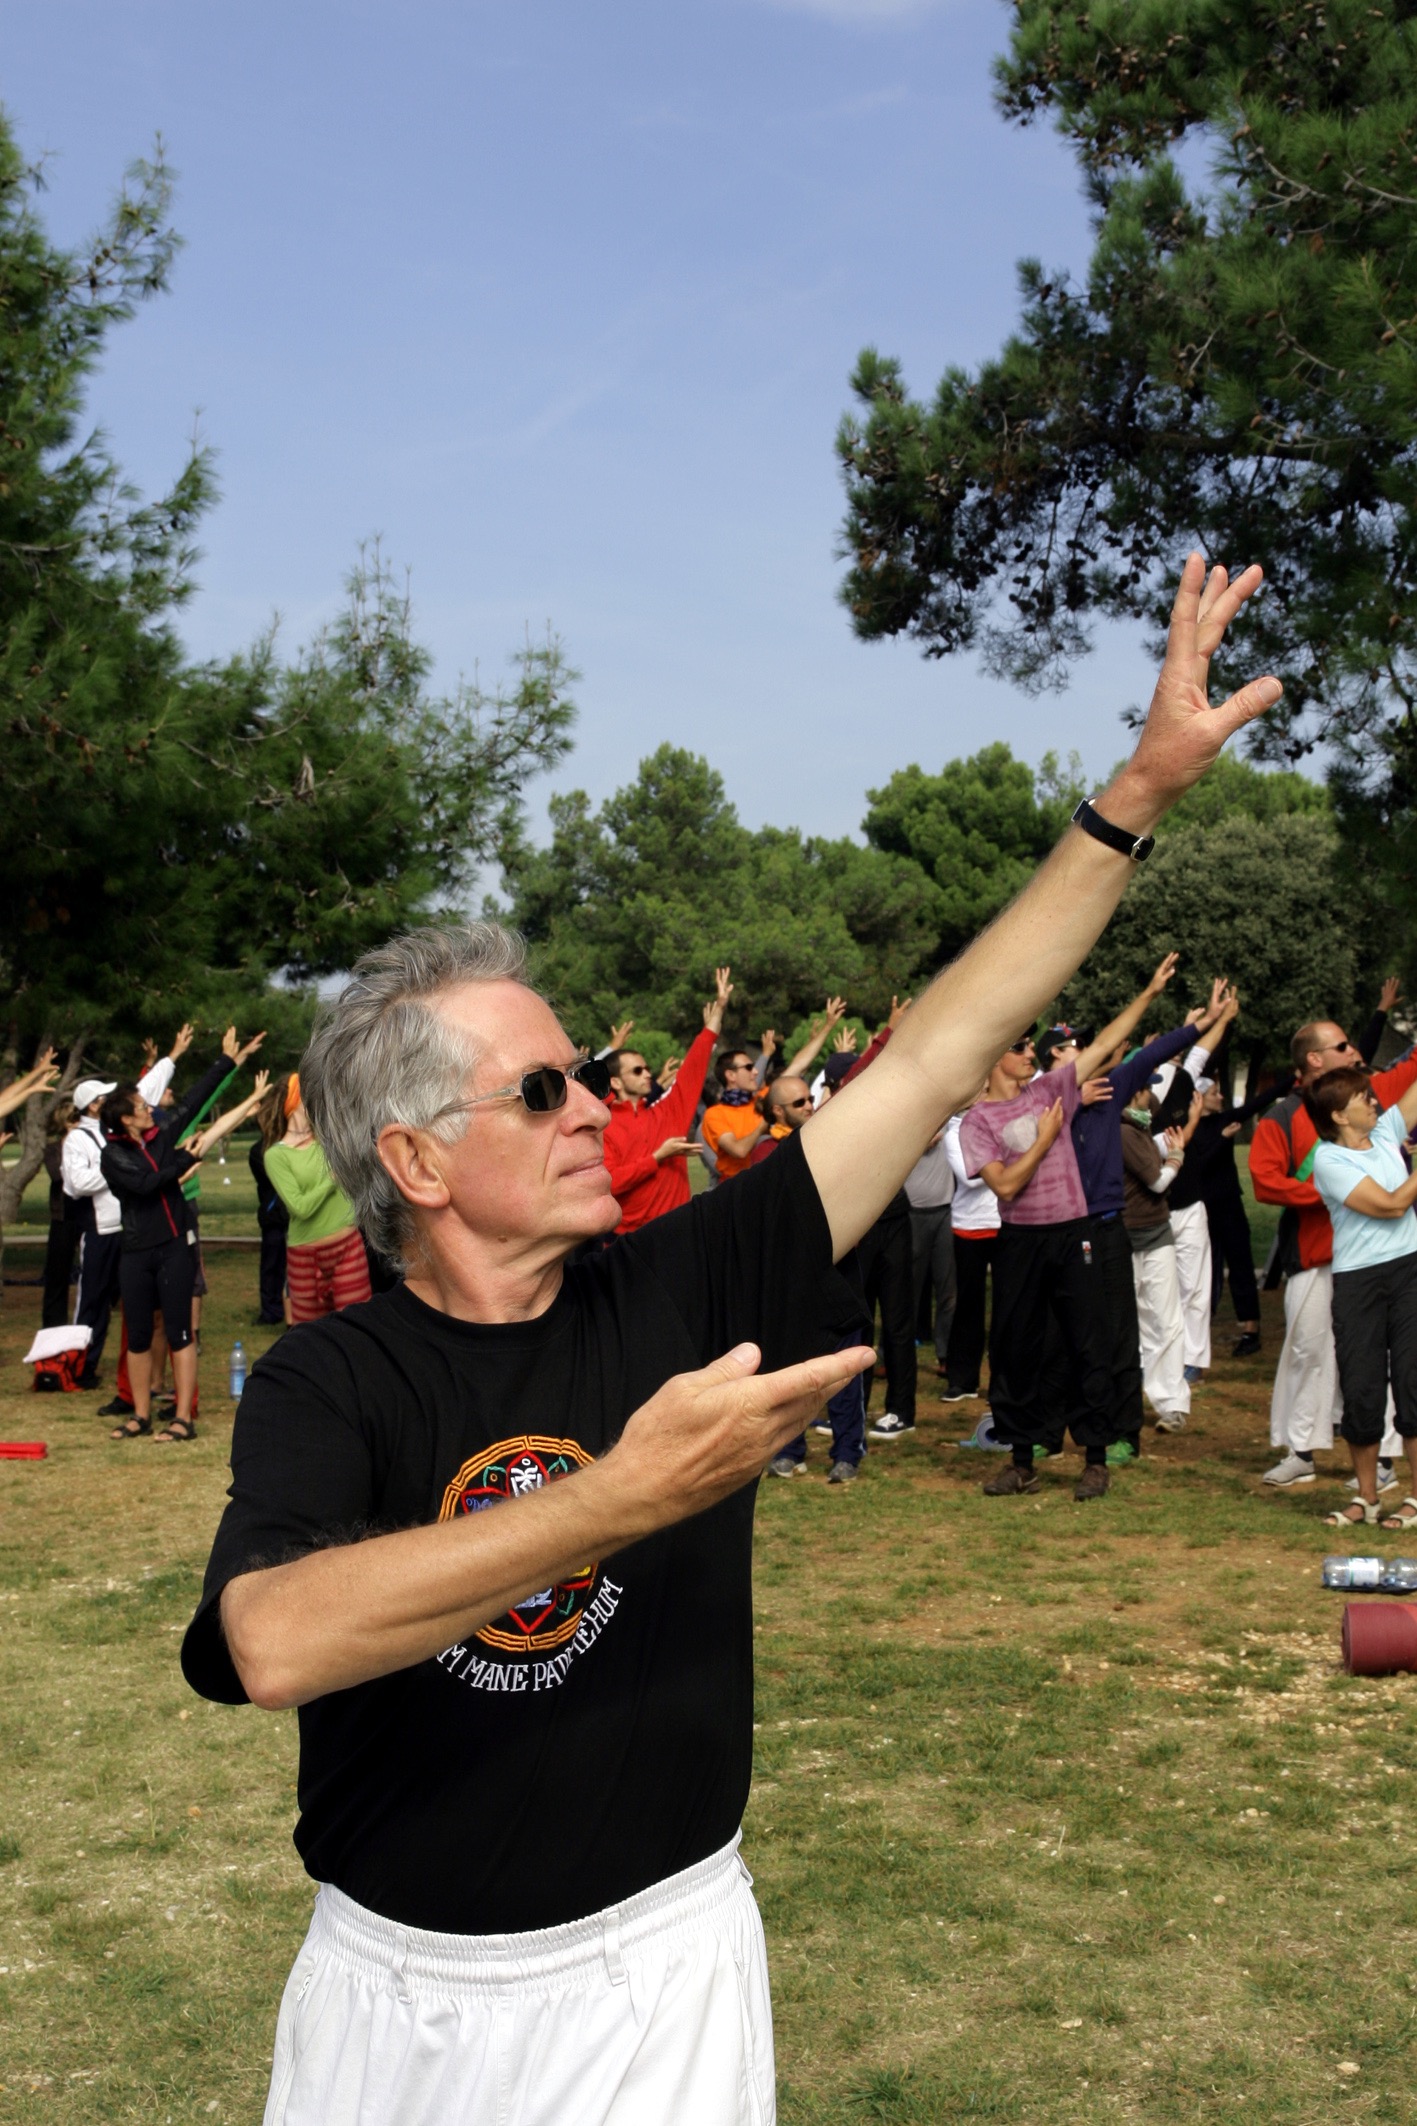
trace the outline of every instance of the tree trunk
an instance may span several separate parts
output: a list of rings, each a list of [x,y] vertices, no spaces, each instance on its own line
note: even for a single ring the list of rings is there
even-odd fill
[[[87,1035],[86,1029],[73,1039],[59,1083],[48,1093],[31,1095],[12,1123],[19,1146],[19,1155],[13,1164],[0,1166],[0,1268],[3,1264],[3,1229],[15,1220],[25,1188],[42,1166],[48,1119],[58,1101],[68,1097],[79,1078]],[[40,1052],[50,1045],[47,1035],[39,1044]]]

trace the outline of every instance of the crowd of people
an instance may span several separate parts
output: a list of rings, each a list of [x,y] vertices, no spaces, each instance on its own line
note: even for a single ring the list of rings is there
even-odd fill
[[[253,1121],[256,1134],[249,1152],[260,1238],[258,1322],[273,1325],[313,1320],[364,1300],[392,1281],[392,1273],[367,1246],[309,1124],[296,1072],[274,1078],[258,1069],[250,1090],[212,1115],[265,1035],[243,1041],[228,1027],[219,1054],[179,1097],[173,1079],[194,1035],[185,1023],[163,1057],[148,1042],[147,1067],[136,1081],[83,1077],[50,1108],[43,1157],[49,1184],[49,1227],[43,1276],[43,1329],[74,1328],[72,1366],[42,1375],[48,1385],[97,1390],[115,1308],[121,1321],[114,1391],[99,1415],[116,1420],[110,1436],[120,1442],[151,1434],[165,1444],[195,1439],[199,1405],[197,1361],[205,1280],[200,1221],[201,1165],[219,1144]],[[0,1117],[57,1084],[61,1073],[48,1051],[24,1077],[0,1094]],[[154,1434],[155,1402],[163,1421]]]
[[[1386,1524],[1417,1525],[1417,1374],[1410,1375],[1402,1303],[1385,1299],[1417,1265],[1417,1219],[1404,1149],[1406,1106],[1417,1101],[1417,1051],[1370,1073],[1399,988],[1392,978],[1356,1046],[1332,1020],[1314,1019],[1294,1035],[1291,1074],[1266,1073],[1262,1090],[1228,1089],[1224,1044],[1241,1004],[1224,979],[1176,1026],[1133,1047],[1130,1038],[1164,996],[1179,963],[1168,953],[1142,992],[1095,1034],[1060,1023],[1021,1036],[997,1059],[975,1097],[948,1119],[842,1268],[856,1307],[842,1338],[874,1341],[885,1406],[868,1426],[864,1382],[851,1378],[813,1423],[829,1442],[828,1482],[853,1480],[872,1441],[891,1442],[915,1431],[920,1350],[929,1353],[942,1404],[987,1403],[969,1443],[1009,1457],[982,1485],[989,1497],[1031,1495],[1070,1435],[1084,1457],[1075,1497],[1101,1497],[1115,1468],[1139,1456],[1148,1419],[1159,1435],[1181,1430],[1211,1365],[1212,1325],[1228,1286],[1240,1358],[1261,1350],[1259,1279],[1234,1146],[1254,1122],[1249,1164],[1255,1197],[1282,1209],[1268,1280],[1284,1284],[1285,1333],[1271,1396],[1271,1435],[1280,1455],[1263,1480],[1278,1490],[1314,1482],[1316,1453],[1344,1436],[1353,1451],[1352,1501],[1335,1518],[1356,1525],[1374,1519],[1406,1456],[1406,1493]],[[179,1099],[172,1081],[193,1037],[187,1024],[133,1083],[84,1077],[52,1107],[44,1156],[51,1187],[42,1320],[88,1330],[75,1385],[96,1388],[114,1307],[121,1319],[117,1389],[102,1409],[118,1441],[149,1434],[160,1390],[163,1442],[196,1436],[202,1270],[200,1164],[223,1139],[254,1120],[250,1157],[260,1238],[259,1323],[317,1320],[385,1290],[398,1274],[369,1241],[312,1128],[297,1073],[268,1078],[207,1120],[264,1036],[240,1044],[235,1031]],[[690,1162],[718,1189],[756,1168],[881,1054],[910,1004],[898,1001],[863,1055],[837,995],[790,1054],[769,1028],[755,1044],[718,1046],[734,984],[723,965],[694,1040],[655,1072],[622,1023],[592,1061],[608,1112],[602,1151],[621,1216],[603,1249],[691,1200]],[[49,1052],[0,1095],[0,1118],[56,1084],[59,1065]],[[784,1444],[769,1466],[781,1478],[808,1473],[806,1435]]]
[[[988,1401],[970,1444],[1005,1450],[1010,1459],[982,1485],[988,1496],[1031,1495],[1070,1434],[1085,1458],[1074,1496],[1096,1499],[1110,1487],[1109,1471],[1140,1456],[1148,1414],[1157,1434],[1179,1432],[1212,1365],[1212,1324],[1229,1288],[1237,1358],[1261,1351],[1259,1277],[1235,1152],[1240,1134],[1260,1117],[1250,1163],[1257,1198],[1285,1206],[1269,1274],[1285,1278],[1286,1334],[1273,1390],[1274,1441],[1286,1451],[1264,1480],[1277,1488],[1314,1481],[1314,1446],[1331,1447],[1343,1404],[1334,1321],[1331,1224],[1313,1161],[1319,1080],[1351,1058],[1373,1060],[1398,992],[1392,979],[1357,1049],[1327,1020],[1298,1030],[1292,1078],[1273,1072],[1247,1097],[1243,1070],[1230,1087],[1226,1038],[1241,1016],[1235,988],[1216,978],[1206,1003],[1140,1047],[1128,1044],[1172,983],[1178,956],[1168,953],[1142,992],[1095,1034],[1058,1023],[1021,1036],[997,1060],[975,1098],[947,1121],[844,1267],[859,1302],[859,1332],[876,1342],[886,1406],[867,1428],[862,1383],[849,1382],[814,1427],[831,1441],[828,1482],[854,1478],[871,1440],[893,1441],[915,1430],[919,1349],[931,1350],[944,1404]],[[908,1007],[898,1002],[863,1056],[834,996],[793,1055],[768,1030],[754,1047],[713,1047],[733,988],[725,966],[694,1043],[656,1074],[621,1025],[602,1054],[610,1084],[605,1154],[625,1236],[690,1199],[689,1161],[700,1160],[713,1187],[730,1183],[762,1161],[881,1053]],[[1387,1259],[1417,1226],[1376,1210],[1368,1215],[1366,1252]],[[1390,1403],[1373,1483],[1391,1489],[1402,1402]],[[1417,1079],[1410,1057],[1370,1081],[1381,1108]],[[806,1473],[806,1440],[788,1442],[769,1465],[782,1478]],[[1355,1501],[1342,1516],[1358,1522],[1372,1489],[1356,1456]],[[1378,1245],[1370,1229],[1383,1216],[1394,1227]],[[1417,1505],[1405,1502],[1392,1522],[1417,1519]],[[831,1035],[833,1052],[811,1070]]]

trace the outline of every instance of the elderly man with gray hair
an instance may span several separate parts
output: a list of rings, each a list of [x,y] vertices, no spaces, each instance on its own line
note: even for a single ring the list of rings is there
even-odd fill
[[[417,934],[367,956],[324,1019],[301,1069],[312,1122],[363,1229],[406,1270],[396,1290],[287,1335],[255,1367],[235,1422],[232,1491],[182,1657],[189,1681],[211,1698],[300,1710],[299,1849],[322,1889],[281,2008],[266,2126],[491,2126],[743,2126],[775,2117],[771,2024],[762,1929],[737,1849],[752,1752],[751,1538],[756,1478],[825,1399],[872,1360],[867,1346],[834,1351],[834,1271],[1007,1042],[1056,994],[1103,929],[1162,812],[1281,691],[1264,679],[1212,708],[1206,690],[1210,654],[1261,577],[1252,567],[1232,584],[1191,556],[1178,593],[1164,666],[1136,754],[1007,912],[917,1002],[863,1087],[849,1086],[758,1168],[601,1251],[577,1251],[619,1222],[601,1152],[607,1084],[525,978],[519,944],[492,925]]]

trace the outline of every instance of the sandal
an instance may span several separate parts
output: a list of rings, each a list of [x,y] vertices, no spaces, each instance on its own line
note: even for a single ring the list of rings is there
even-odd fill
[[[1386,1516],[1379,1524],[1385,1529],[1401,1531],[1417,1526],[1417,1498],[1409,1495],[1401,1501],[1396,1511]]]
[[[1358,1495],[1346,1505],[1325,1516],[1324,1525],[1335,1527],[1356,1527],[1364,1525],[1378,1525],[1380,1516],[1380,1509],[1377,1501],[1369,1502]]]
[[[167,1442],[182,1442],[194,1440],[197,1436],[195,1424],[188,1419],[173,1417],[155,1436],[158,1441]]]
[[[135,1413],[110,1432],[110,1439],[116,1441],[131,1439],[148,1434],[152,1429],[151,1417],[140,1418]]]

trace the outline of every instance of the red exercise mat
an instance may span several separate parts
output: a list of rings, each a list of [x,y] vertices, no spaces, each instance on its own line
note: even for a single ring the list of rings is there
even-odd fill
[[[1344,1667],[1355,1675],[1377,1675],[1417,1670],[1417,1604],[1381,1602],[1347,1605],[1344,1611],[1342,1635]]]
[[[0,1441],[0,1459],[29,1459],[36,1460],[46,1458],[47,1453],[46,1443],[33,1441]]]

